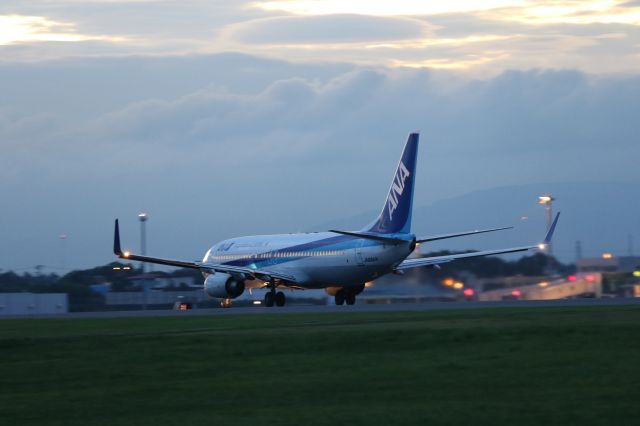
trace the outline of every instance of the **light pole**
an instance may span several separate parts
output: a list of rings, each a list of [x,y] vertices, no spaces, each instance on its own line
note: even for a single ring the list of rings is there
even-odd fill
[[[142,212],[137,215],[141,225],[141,233],[140,235],[141,239],[140,243],[141,247],[141,252],[142,256],[146,256],[146,222],[148,218],[148,214]],[[143,277],[142,281],[143,283],[143,304],[142,309],[146,311],[147,305],[147,281],[144,276],[146,269],[145,264],[146,263],[142,262],[141,266]]]
[[[58,236],[60,242],[61,250],[60,248],[61,254],[61,271],[65,271],[66,269],[66,244],[67,236],[64,232]]]
[[[140,235],[141,255],[146,257],[146,222],[148,218],[147,214],[143,212],[138,214],[138,218],[140,222],[141,226],[140,231]],[[146,268],[144,262],[141,266],[143,274]]]
[[[552,203],[555,199],[555,197],[548,195],[544,195],[539,197],[539,204],[543,205],[545,209],[546,219],[546,227],[548,233],[552,225],[553,216],[552,207]],[[549,256],[553,254],[551,241],[546,246],[546,251]]]

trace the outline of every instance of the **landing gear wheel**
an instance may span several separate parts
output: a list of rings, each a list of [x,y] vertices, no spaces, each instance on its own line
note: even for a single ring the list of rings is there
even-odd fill
[[[274,304],[274,294],[270,291],[266,293],[264,299],[264,303],[266,307],[272,307]]]
[[[275,295],[275,302],[276,306],[281,307],[285,305],[285,301],[286,301],[285,295],[282,291],[278,291]]]
[[[356,295],[352,293],[347,293],[345,297],[346,304],[349,305],[354,305],[356,300]]]
[[[345,301],[345,296],[344,291],[339,291],[335,294],[334,299],[335,297],[335,304],[338,305],[343,305]]]

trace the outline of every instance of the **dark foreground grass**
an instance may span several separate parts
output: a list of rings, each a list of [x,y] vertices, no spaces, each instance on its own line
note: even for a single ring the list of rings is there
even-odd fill
[[[152,318],[122,319],[0,321],[0,425],[202,425],[263,424],[294,425],[333,424],[363,425],[380,424],[550,425],[633,424],[640,417],[640,310],[636,307],[486,310],[421,313],[384,313]]]

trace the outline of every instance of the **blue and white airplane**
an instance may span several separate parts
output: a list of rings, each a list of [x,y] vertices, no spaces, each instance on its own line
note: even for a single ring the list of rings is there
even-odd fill
[[[509,228],[497,228],[418,238],[411,231],[412,210],[419,134],[413,132],[409,137],[391,184],[384,207],[375,221],[358,231],[333,230],[326,232],[239,237],[223,241],[211,247],[204,256],[203,260],[193,262],[142,256],[121,250],[118,221],[115,221],[114,252],[119,258],[188,268],[199,269],[204,275],[204,291],[212,298],[231,299],[238,297],[247,289],[267,288],[264,300],[265,306],[284,306],[285,296],[278,288],[301,289],[325,289],[328,294],[334,296],[336,305],[354,304],[357,295],[363,291],[366,283],[389,273],[401,273],[406,269],[424,266],[434,267],[458,259],[542,249],[550,242],[558,219],[558,213],[542,244],[450,255],[407,259],[419,243],[496,231]]]

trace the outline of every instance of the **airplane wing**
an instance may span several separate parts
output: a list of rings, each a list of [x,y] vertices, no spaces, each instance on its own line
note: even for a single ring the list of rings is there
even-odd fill
[[[543,250],[551,241],[560,213],[558,213],[555,218],[545,238],[541,244],[534,245],[493,250],[439,256],[421,258],[409,259],[405,260],[395,267],[393,271],[398,271],[411,268],[423,266],[431,266],[449,262],[460,259],[493,255],[526,251],[533,249]]]
[[[235,274],[242,274],[247,275],[254,279],[258,279],[264,281],[271,281],[273,278],[295,284],[299,283],[295,276],[267,270],[254,268],[219,264],[200,263],[199,269],[207,271],[211,271]]]
[[[265,281],[271,281],[273,278],[295,284],[299,283],[296,277],[288,274],[254,268],[220,264],[216,264],[193,261],[185,261],[137,255],[130,252],[121,250],[118,218],[115,220],[114,243],[113,251],[115,255],[122,259],[138,261],[186,268],[197,269],[207,272],[220,272],[232,274],[242,274]]]
[[[417,239],[417,242],[420,243],[440,240],[470,235],[473,235],[497,231],[509,229],[514,229],[511,225],[510,227],[505,227],[489,229],[478,230],[462,232],[458,233],[445,234],[432,236]]]

